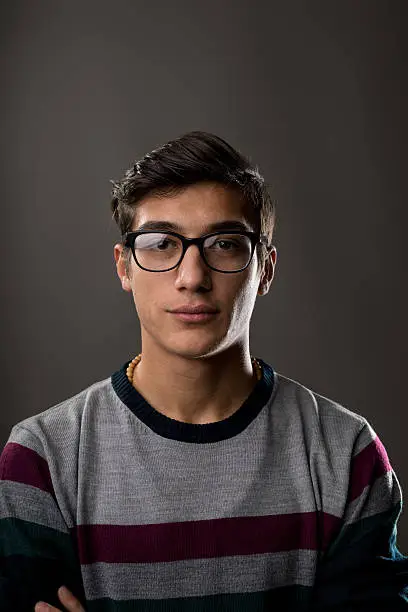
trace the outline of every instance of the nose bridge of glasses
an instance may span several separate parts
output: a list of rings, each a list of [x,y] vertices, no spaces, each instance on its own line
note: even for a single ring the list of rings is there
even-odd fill
[[[180,259],[184,259],[184,256],[187,254],[187,250],[192,246],[196,246],[197,249],[196,254],[197,257],[197,252],[201,259],[203,255],[203,251],[204,241],[206,236],[197,237],[193,238],[188,238],[183,236],[183,252],[181,255]]]

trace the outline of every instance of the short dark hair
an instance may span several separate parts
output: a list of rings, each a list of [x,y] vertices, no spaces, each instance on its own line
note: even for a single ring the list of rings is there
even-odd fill
[[[214,182],[238,189],[244,196],[246,200],[258,213],[258,222],[257,231],[266,236],[268,244],[271,247],[276,215],[275,204],[257,167],[252,166],[248,159],[219,137],[211,133],[200,131],[191,131],[176,139],[169,142],[147,154],[141,159],[133,163],[120,180],[112,182],[113,186],[111,204],[112,213],[122,235],[131,230],[137,205],[146,195],[164,196],[176,193],[191,185],[201,182]],[[265,263],[267,252],[263,245],[258,244],[257,249],[261,269]],[[124,257],[128,276],[130,270],[131,250],[125,247]]]

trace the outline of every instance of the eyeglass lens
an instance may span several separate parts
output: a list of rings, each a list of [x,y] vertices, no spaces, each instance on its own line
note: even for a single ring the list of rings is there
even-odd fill
[[[154,271],[166,270],[178,264],[183,252],[183,246],[181,240],[175,236],[166,233],[156,232],[149,232],[136,236],[134,249],[137,261],[144,268]],[[236,271],[245,267],[249,262],[251,255],[251,242],[249,237],[244,235],[224,233],[207,237],[204,242],[204,254],[208,264],[219,271]]]

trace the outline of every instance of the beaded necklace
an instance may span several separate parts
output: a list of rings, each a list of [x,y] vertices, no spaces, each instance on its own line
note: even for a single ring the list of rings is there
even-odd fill
[[[135,357],[129,364],[127,368],[126,373],[129,381],[133,386],[133,373],[136,366],[141,360],[142,355],[141,353]],[[251,361],[255,372],[256,372],[257,380],[261,380],[262,376],[262,368],[258,361],[253,357],[251,357]]]

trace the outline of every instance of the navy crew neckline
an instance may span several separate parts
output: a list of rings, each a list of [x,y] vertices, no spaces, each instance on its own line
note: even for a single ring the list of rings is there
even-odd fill
[[[262,376],[241,406],[230,416],[220,421],[203,424],[196,424],[179,421],[166,416],[158,411],[149,404],[141,394],[129,381],[126,374],[127,368],[131,360],[127,361],[122,367],[111,376],[111,380],[114,391],[121,401],[147,426],[156,433],[166,438],[180,441],[196,443],[209,443],[216,442],[230,438],[240,433],[254,420],[265,405],[270,399],[276,387],[276,374],[272,367],[261,359],[256,358],[262,369]]]

